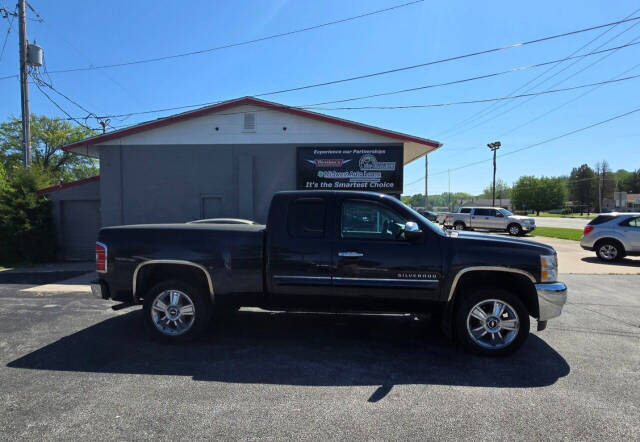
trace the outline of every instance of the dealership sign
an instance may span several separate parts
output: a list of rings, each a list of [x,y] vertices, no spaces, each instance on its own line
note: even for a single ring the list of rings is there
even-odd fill
[[[365,190],[392,193],[402,193],[403,149],[400,145],[383,147],[298,147],[297,158],[297,190]]]

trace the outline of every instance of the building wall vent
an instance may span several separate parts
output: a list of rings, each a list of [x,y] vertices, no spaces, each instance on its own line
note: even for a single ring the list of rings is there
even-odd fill
[[[243,116],[243,131],[246,132],[255,132],[256,130],[256,117],[255,113],[244,113]]]

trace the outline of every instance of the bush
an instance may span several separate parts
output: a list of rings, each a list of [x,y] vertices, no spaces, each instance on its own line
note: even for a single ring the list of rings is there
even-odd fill
[[[51,202],[45,197],[37,194],[36,190],[41,187],[46,180],[45,175],[36,167],[28,169],[18,166],[12,170],[11,175],[0,190],[0,264],[7,265],[43,262],[55,260],[56,250],[55,230],[53,220]]]

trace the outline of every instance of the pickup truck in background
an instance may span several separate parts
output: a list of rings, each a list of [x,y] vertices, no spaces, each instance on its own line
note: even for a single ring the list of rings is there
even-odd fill
[[[539,331],[545,328],[547,320],[559,316],[567,296],[566,286],[557,280],[557,257],[553,248],[534,242],[469,232],[445,231],[393,197],[369,192],[341,191],[289,191],[277,193],[272,200],[267,224],[210,224],[206,223],[139,225],[102,228],[96,246],[96,263],[99,279],[91,283],[94,296],[123,302],[123,306],[142,304],[144,323],[153,335],[166,341],[181,342],[193,339],[205,330],[215,313],[230,312],[244,306],[283,311],[431,313],[441,321],[443,330],[468,350],[487,355],[505,355],[521,347],[529,335],[530,316],[537,319]]]
[[[444,218],[443,226],[447,227],[451,227],[456,230],[480,230],[508,232],[510,235],[519,236],[536,229],[535,220],[531,217],[515,215],[509,211],[503,208],[477,207],[461,207],[455,213],[447,214]]]

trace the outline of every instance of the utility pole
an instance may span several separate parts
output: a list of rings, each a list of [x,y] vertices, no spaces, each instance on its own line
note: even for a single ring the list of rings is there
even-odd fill
[[[601,180],[599,175],[598,177],[598,212],[602,214],[602,204],[601,185]],[[600,165],[599,164],[597,165],[598,171],[598,175],[602,174],[602,169]]]
[[[19,16],[19,40],[20,62],[21,105],[22,115],[22,137],[24,161],[25,167],[29,167],[31,160],[30,119],[28,88],[27,61],[27,46],[26,23],[26,0],[18,0]]]
[[[493,153],[493,174],[492,197],[492,206],[495,206],[495,193],[496,171],[496,151],[500,148],[501,144],[499,141],[498,141],[491,143],[487,144],[487,145]]]
[[[425,210],[428,210],[429,206],[428,191],[428,157],[425,153]]]
[[[450,213],[452,211],[451,206],[451,196],[450,177],[450,169],[447,170],[448,174],[448,207]]]

